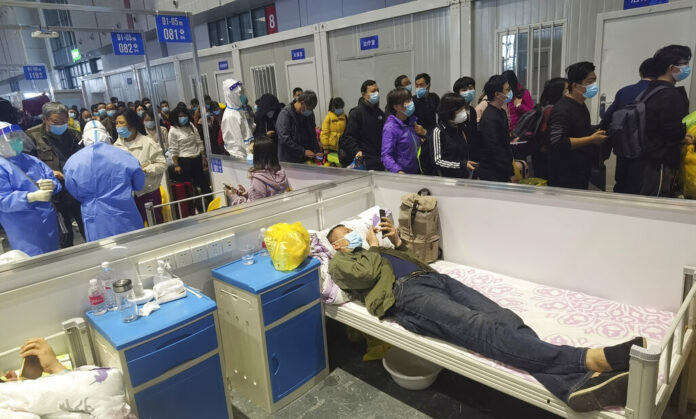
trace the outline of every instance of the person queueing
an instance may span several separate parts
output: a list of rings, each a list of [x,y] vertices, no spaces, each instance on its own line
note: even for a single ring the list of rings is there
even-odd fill
[[[437,106],[438,108],[440,98],[437,94],[430,92],[431,80],[430,76],[426,73],[421,73],[416,76],[415,81],[415,94],[413,95],[413,99],[415,107],[415,115],[417,118],[419,124],[427,131],[433,130],[437,123]]]
[[[171,127],[169,131],[169,149],[174,165],[174,173],[177,181],[188,181],[192,182],[193,186],[200,189],[201,194],[208,194],[211,192],[210,183],[208,175],[208,163],[206,158],[204,145],[197,130],[190,120],[189,110],[184,107],[174,109],[171,114]],[[196,206],[201,205],[196,199]],[[203,210],[200,206],[199,211]]]
[[[286,174],[282,168],[278,159],[276,146],[274,141],[270,138],[266,136],[260,136],[255,138],[254,142],[253,167],[249,170],[250,184],[248,191],[240,184],[236,189],[225,184],[225,189],[226,195],[232,200],[232,206],[283,193],[289,190],[290,186]]]
[[[378,84],[373,80],[365,80],[361,86],[361,96],[357,105],[349,113],[344,134],[339,140],[339,158],[342,166],[348,166],[354,160],[362,160],[367,170],[383,171],[384,167],[381,160],[382,134],[385,121],[385,114],[379,107],[380,96]]]
[[[43,105],[42,110],[43,123],[30,129],[26,133],[33,139],[36,146],[36,156],[53,170],[55,176],[59,181],[64,182],[63,168],[67,160],[82,148],[81,141],[81,133],[68,127],[68,111],[66,106],[58,102],[48,102]],[[74,236],[72,224],[75,221],[82,236],[86,239],[83,221],[80,208],[80,204],[64,187],[54,199],[54,203],[59,215],[59,226],[61,227],[60,248],[72,247],[74,243]]]
[[[153,112],[150,110],[145,110],[142,116],[143,124],[145,128],[145,134],[152,140],[156,143],[160,145],[160,138],[157,134],[156,125]],[[166,127],[160,124],[160,134],[162,141],[161,147],[163,147],[163,153],[167,153],[169,149],[168,136],[168,131]]]
[[[278,151],[280,161],[287,162],[302,163],[308,160],[323,157],[323,151],[319,142],[316,138],[316,127],[313,110],[317,106],[318,100],[315,92],[308,90],[302,92],[294,101],[281,110],[276,123],[276,131],[278,139]]]
[[[338,151],[338,143],[346,128],[346,117],[344,111],[345,104],[341,97],[331,98],[329,105],[329,110],[322,124],[322,129],[320,135],[320,140],[323,147],[326,152],[334,152]]]
[[[481,180],[504,182],[514,182],[518,180],[514,177],[513,158],[510,142],[510,135],[508,119],[504,109],[513,97],[513,93],[505,77],[501,75],[493,75],[484,86],[484,91],[488,99],[489,104],[485,109],[479,124],[479,131],[482,145],[478,173]]]
[[[162,205],[162,198],[160,188],[163,176],[167,166],[165,158],[161,150],[160,145],[147,136],[142,122],[135,111],[129,110],[117,116],[116,121],[116,126],[119,131],[119,137],[113,146],[130,153],[138,160],[145,175],[145,183],[142,189],[135,191],[135,203],[143,221],[147,223],[146,204]],[[156,208],[154,216],[157,224],[163,223],[162,208]]]
[[[270,93],[266,93],[256,100],[255,104],[257,108],[254,115],[255,125],[254,136],[260,136],[264,135],[276,140],[276,122],[282,107],[277,97]]]
[[[548,164],[549,158],[550,118],[554,105],[563,97],[568,93],[568,83],[567,79],[558,77],[547,81],[538,104],[541,108],[541,120],[539,124],[539,128],[533,139],[532,166],[534,177],[548,179],[549,173]]]
[[[517,76],[513,70],[507,70],[502,73],[502,76],[506,78],[513,93],[513,99],[507,104],[509,117],[510,132],[514,129],[522,115],[530,111],[534,108],[534,102],[528,89],[524,88],[522,84],[518,80]]]
[[[142,228],[144,224],[133,198],[133,192],[143,188],[145,181],[145,175],[137,159],[129,153],[112,145],[112,138],[100,122],[92,121],[86,125],[83,140],[85,147],[70,158],[65,165],[65,184],[69,192],[81,202],[87,241],[93,241]],[[119,132],[123,135],[128,135],[127,128],[119,127]]]
[[[456,93],[447,93],[441,98],[438,108],[438,114],[439,122],[430,135],[431,139],[433,158],[433,162],[435,166],[435,175],[458,178],[470,178],[476,169],[478,163],[472,159],[470,136],[472,131],[468,129],[471,117],[475,123],[475,111],[467,105],[466,99]]]
[[[246,160],[249,153],[249,146],[253,138],[253,130],[247,121],[246,112],[243,107],[248,101],[244,91],[243,82],[232,79],[226,79],[222,85],[226,106],[225,110],[222,116],[221,127],[225,150],[234,158]],[[212,111],[212,101],[210,105]]]
[[[23,153],[23,141],[19,138],[8,139],[0,133],[0,224],[7,235],[10,246],[13,250],[20,250],[32,257],[59,249],[59,232],[57,215],[51,201],[53,195],[59,193],[62,188],[61,183],[55,178],[52,170],[37,158]],[[9,123],[0,122],[0,132],[3,128],[10,127]]]
[[[416,174],[420,173],[418,154],[421,142],[421,136],[425,135],[423,128],[416,123],[417,119],[414,115],[415,109],[415,103],[407,89],[399,88],[391,91],[387,97],[387,109],[390,114],[384,125],[383,132],[381,158],[386,171],[397,173]]]
[[[337,252],[329,264],[329,274],[339,287],[364,304],[370,314],[379,318],[389,318],[413,333],[444,340],[529,373],[552,393],[576,411],[585,412],[612,406],[623,406],[626,402],[629,373],[629,354],[633,345],[646,347],[645,338],[638,337],[618,345],[601,348],[584,348],[550,344],[541,340],[535,332],[514,312],[499,305],[482,294],[445,274],[441,274],[412,256],[391,222],[385,216],[377,228],[368,230],[366,239],[370,250],[364,250],[362,236],[342,225],[334,226],[326,236]],[[378,231],[392,242],[395,249],[381,248],[376,235]]]

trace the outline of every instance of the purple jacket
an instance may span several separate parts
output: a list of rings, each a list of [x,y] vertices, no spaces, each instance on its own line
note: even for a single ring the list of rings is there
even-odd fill
[[[417,156],[420,145],[420,138],[415,132],[414,128],[417,118],[413,116],[409,118],[407,122],[401,120],[394,115],[390,115],[385,123],[383,128],[382,139],[381,160],[387,171],[392,172],[402,171],[409,174],[420,174],[420,170]]]
[[[290,186],[285,171],[281,168],[278,172],[273,172],[266,170],[253,171],[250,173],[251,181],[247,197],[236,195],[233,200],[232,205],[238,205],[244,203],[286,192]]]

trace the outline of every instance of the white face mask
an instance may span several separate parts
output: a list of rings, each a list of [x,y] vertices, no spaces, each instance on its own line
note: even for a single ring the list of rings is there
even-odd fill
[[[467,110],[463,110],[456,114],[454,120],[455,124],[461,124],[467,121],[468,117],[468,112]]]

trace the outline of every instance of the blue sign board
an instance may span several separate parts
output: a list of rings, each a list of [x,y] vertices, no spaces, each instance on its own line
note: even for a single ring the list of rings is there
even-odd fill
[[[218,173],[223,173],[222,163],[220,159],[216,159],[214,158],[210,160],[211,171]]]
[[[378,35],[372,35],[374,36],[360,38],[360,49],[362,50],[366,50],[375,49],[379,48],[379,44]]]
[[[42,65],[32,65],[28,66],[23,66],[26,81],[27,80],[46,80],[47,76],[46,67]]]
[[[133,83],[133,79],[131,78],[127,78],[127,83],[128,85],[132,85]]]
[[[143,55],[145,54],[142,34],[138,33],[124,32],[111,32],[112,45],[115,55]]]
[[[218,63],[218,67],[220,71],[227,70],[228,68],[228,61],[221,61],[219,62]]]
[[[158,42],[166,42],[191,43],[191,31],[188,16],[179,16],[157,15],[155,16],[158,38]]]
[[[306,58],[305,53],[305,49],[303,48],[298,48],[300,49],[295,49],[291,51],[292,60],[301,60]]]
[[[630,9],[642,7],[651,6],[668,3],[669,0],[624,0],[624,9]]]

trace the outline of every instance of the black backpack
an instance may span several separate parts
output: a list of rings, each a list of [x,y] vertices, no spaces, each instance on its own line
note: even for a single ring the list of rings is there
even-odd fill
[[[551,105],[543,106],[537,104],[534,108],[521,116],[512,132],[512,138],[518,138],[519,136],[520,141],[526,141],[530,142],[533,141],[542,123],[544,111]]]
[[[611,139],[614,152],[618,157],[629,159],[635,159],[642,155],[644,146],[646,141],[645,135],[646,123],[646,108],[645,103],[658,92],[668,87],[666,86],[658,86],[649,92],[646,90],[639,94],[634,102],[614,112],[610,122],[608,134]]]

